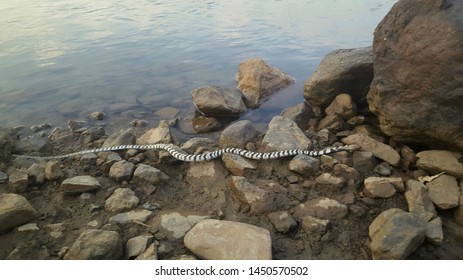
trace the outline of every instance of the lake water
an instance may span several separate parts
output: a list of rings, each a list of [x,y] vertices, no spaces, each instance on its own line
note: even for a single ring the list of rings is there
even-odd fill
[[[0,126],[30,125],[46,123],[62,127],[69,119],[88,118],[92,111],[103,111],[107,116],[104,120],[113,127],[126,126],[135,118],[143,118],[153,125],[160,119],[154,112],[167,106],[180,109],[179,117],[191,115],[194,110],[189,91],[197,87],[210,84],[226,87],[237,87],[234,78],[240,62],[248,58],[259,57],[297,79],[294,85],[278,93],[257,110],[248,110],[241,118],[259,122],[266,122],[283,109],[303,101],[303,84],[326,54],[334,49],[371,46],[374,29],[396,1],[374,0],[280,0],[198,0],[192,1],[170,0],[115,0],[109,1],[87,0],[1,0],[0,6]]]

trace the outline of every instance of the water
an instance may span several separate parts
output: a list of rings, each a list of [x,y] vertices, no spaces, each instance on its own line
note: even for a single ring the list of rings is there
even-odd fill
[[[247,111],[242,118],[264,123],[285,108],[302,102],[303,83],[310,76],[326,53],[339,48],[363,47],[371,44],[373,30],[396,1],[372,0],[315,0],[311,1],[295,0],[214,0],[183,1],[179,0],[100,1],[94,0],[1,0],[0,6],[0,126],[31,125],[48,122],[54,125],[64,125],[68,119],[87,118],[92,111],[106,112],[106,121],[114,126],[127,126],[135,118],[143,118],[153,123],[157,118],[152,112],[167,106],[180,109],[180,117],[192,113],[194,109],[189,92],[194,88],[208,84],[226,87],[237,87],[234,79],[239,63],[248,58],[259,57],[297,79],[296,83],[273,97],[259,109]]]

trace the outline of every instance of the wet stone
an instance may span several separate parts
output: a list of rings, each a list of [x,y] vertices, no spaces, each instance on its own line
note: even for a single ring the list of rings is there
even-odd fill
[[[296,228],[297,227],[297,223],[296,221],[288,211],[280,211],[276,212],[270,213],[267,216],[270,221],[275,228],[275,229],[279,231],[279,232],[286,233]]]
[[[100,188],[101,186],[97,179],[91,176],[85,175],[81,175],[83,176],[76,176],[65,180],[61,183],[61,187],[60,187],[63,192],[71,194],[78,194],[84,192],[88,192],[96,190]]]

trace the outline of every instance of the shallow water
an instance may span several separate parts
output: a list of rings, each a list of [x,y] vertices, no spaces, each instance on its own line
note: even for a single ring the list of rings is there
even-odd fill
[[[168,0],[113,1],[67,0],[2,0],[0,4],[0,104],[0,126],[31,125],[48,122],[56,126],[65,124],[68,119],[87,118],[92,111],[103,111],[107,114],[106,122],[128,126],[133,118],[144,118],[150,122],[155,119],[154,111],[168,106],[180,109],[180,116],[190,114],[194,111],[189,92],[194,88],[208,84],[230,87],[236,87],[234,79],[239,63],[248,58],[259,57],[297,79],[294,85],[278,93],[259,109],[247,111],[242,118],[264,123],[283,109],[301,102],[304,82],[312,73],[326,53],[339,48],[363,47],[371,44],[374,28],[396,1],[372,0],[354,0],[348,1],[324,0],[305,1],[299,0],[274,1],[266,0],[204,0],[192,1]]]

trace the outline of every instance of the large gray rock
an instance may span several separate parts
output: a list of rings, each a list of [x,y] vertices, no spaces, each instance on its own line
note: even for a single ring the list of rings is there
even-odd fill
[[[392,259],[396,260],[400,259],[404,259],[418,247],[425,240],[425,224],[420,221],[417,217],[412,214],[396,208],[392,208],[381,213],[369,226],[369,235],[371,239],[370,248],[374,259]]]
[[[109,212],[118,212],[132,209],[137,206],[139,202],[139,198],[135,194],[135,192],[128,188],[117,188],[113,193],[105,202],[105,210]]]
[[[430,198],[437,207],[444,210],[456,207],[459,205],[460,193],[460,188],[457,181],[455,177],[448,175],[444,174],[429,182],[426,185]]]
[[[424,223],[426,223],[437,216],[437,213],[435,209],[431,199],[428,193],[424,184],[418,181],[414,180],[408,180],[406,184],[407,186],[405,194],[406,199],[408,204],[409,212],[413,214],[417,217]]]
[[[251,122],[247,120],[244,120],[233,123],[226,128],[224,130],[221,134],[220,139],[220,147],[231,147],[245,149],[247,143],[257,140],[261,133],[257,127]]]
[[[64,180],[61,184],[60,188],[63,192],[71,194],[78,194],[84,192],[88,192],[96,190],[100,188],[101,186],[97,179],[91,176],[85,175],[80,175],[82,176],[77,176]]]
[[[304,86],[304,97],[308,103],[314,106],[325,108],[338,95],[342,93],[347,93],[352,96],[355,102],[360,106],[366,105],[366,95],[369,89],[371,81],[373,77],[373,60],[371,47],[364,47],[366,48],[346,49],[336,50],[326,55],[316,70],[306,82]]]
[[[357,145],[361,147],[362,151],[372,152],[374,156],[385,161],[394,166],[398,165],[400,161],[400,154],[391,147],[372,138],[364,134],[358,133],[359,134],[354,134],[347,137],[342,140],[345,144],[350,145]]]
[[[216,220],[210,219],[205,219],[196,224],[185,236],[184,241],[186,247],[197,256],[203,259],[214,260],[268,260],[272,259],[272,244],[270,234],[268,230],[251,225],[237,222]]]
[[[309,149],[312,147],[312,143],[297,125],[294,121],[280,116],[273,117],[268,126],[268,130],[264,137],[262,141],[262,145],[266,151],[279,151],[289,149]]]
[[[448,146],[463,151],[463,88],[461,84],[463,77],[463,47],[461,43],[463,39],[463,1],[407,0],[402,0],[397,2],[383,20],[378,25],[374,33],[374,78],[368,96],[368,101],[370,108],[379,118],[381,127],[384,132],[399,141],[408,142],[417,142],[438,147]]]
[[[459,161],[462,159],[462,154],[457,152],[453,152],[444,150],[429,150],[420,152],[415,156],[418,158],[417,165],[418,168],[425,170],[433,174],[444,172],[450,175],[455,176],[459,178],[463,178],[463,163]]]
[[[191,93],[195,107],[202,113],[206,116],[236,116],[245,111],[246,107],[243,101],[240,93],[234,90],[225,89],[215,86],[203,86],[192,91]]]
[[[236,75],[236,80],[238,83],[238,88],[242,91],[246,105],[251,108],[256,108],[264,102],[273,93],[295,82],[295,80],[278,69],[270,66],[263,60],[259,58],[252,58],[254,59],[249,59],[240,63],[238,71]]]
[[[74,243],[64,257],[65,260],[105,260],[118,259],[123,256],[123,243],[121,237],[117,232],[92,229],[90,229],[83,232]]]
[[[38,213],[27,200],[23,196],[15,194],[10,193],[8,194],[0,194],[0,233],[2,232],[24,224],[38,217]]]

